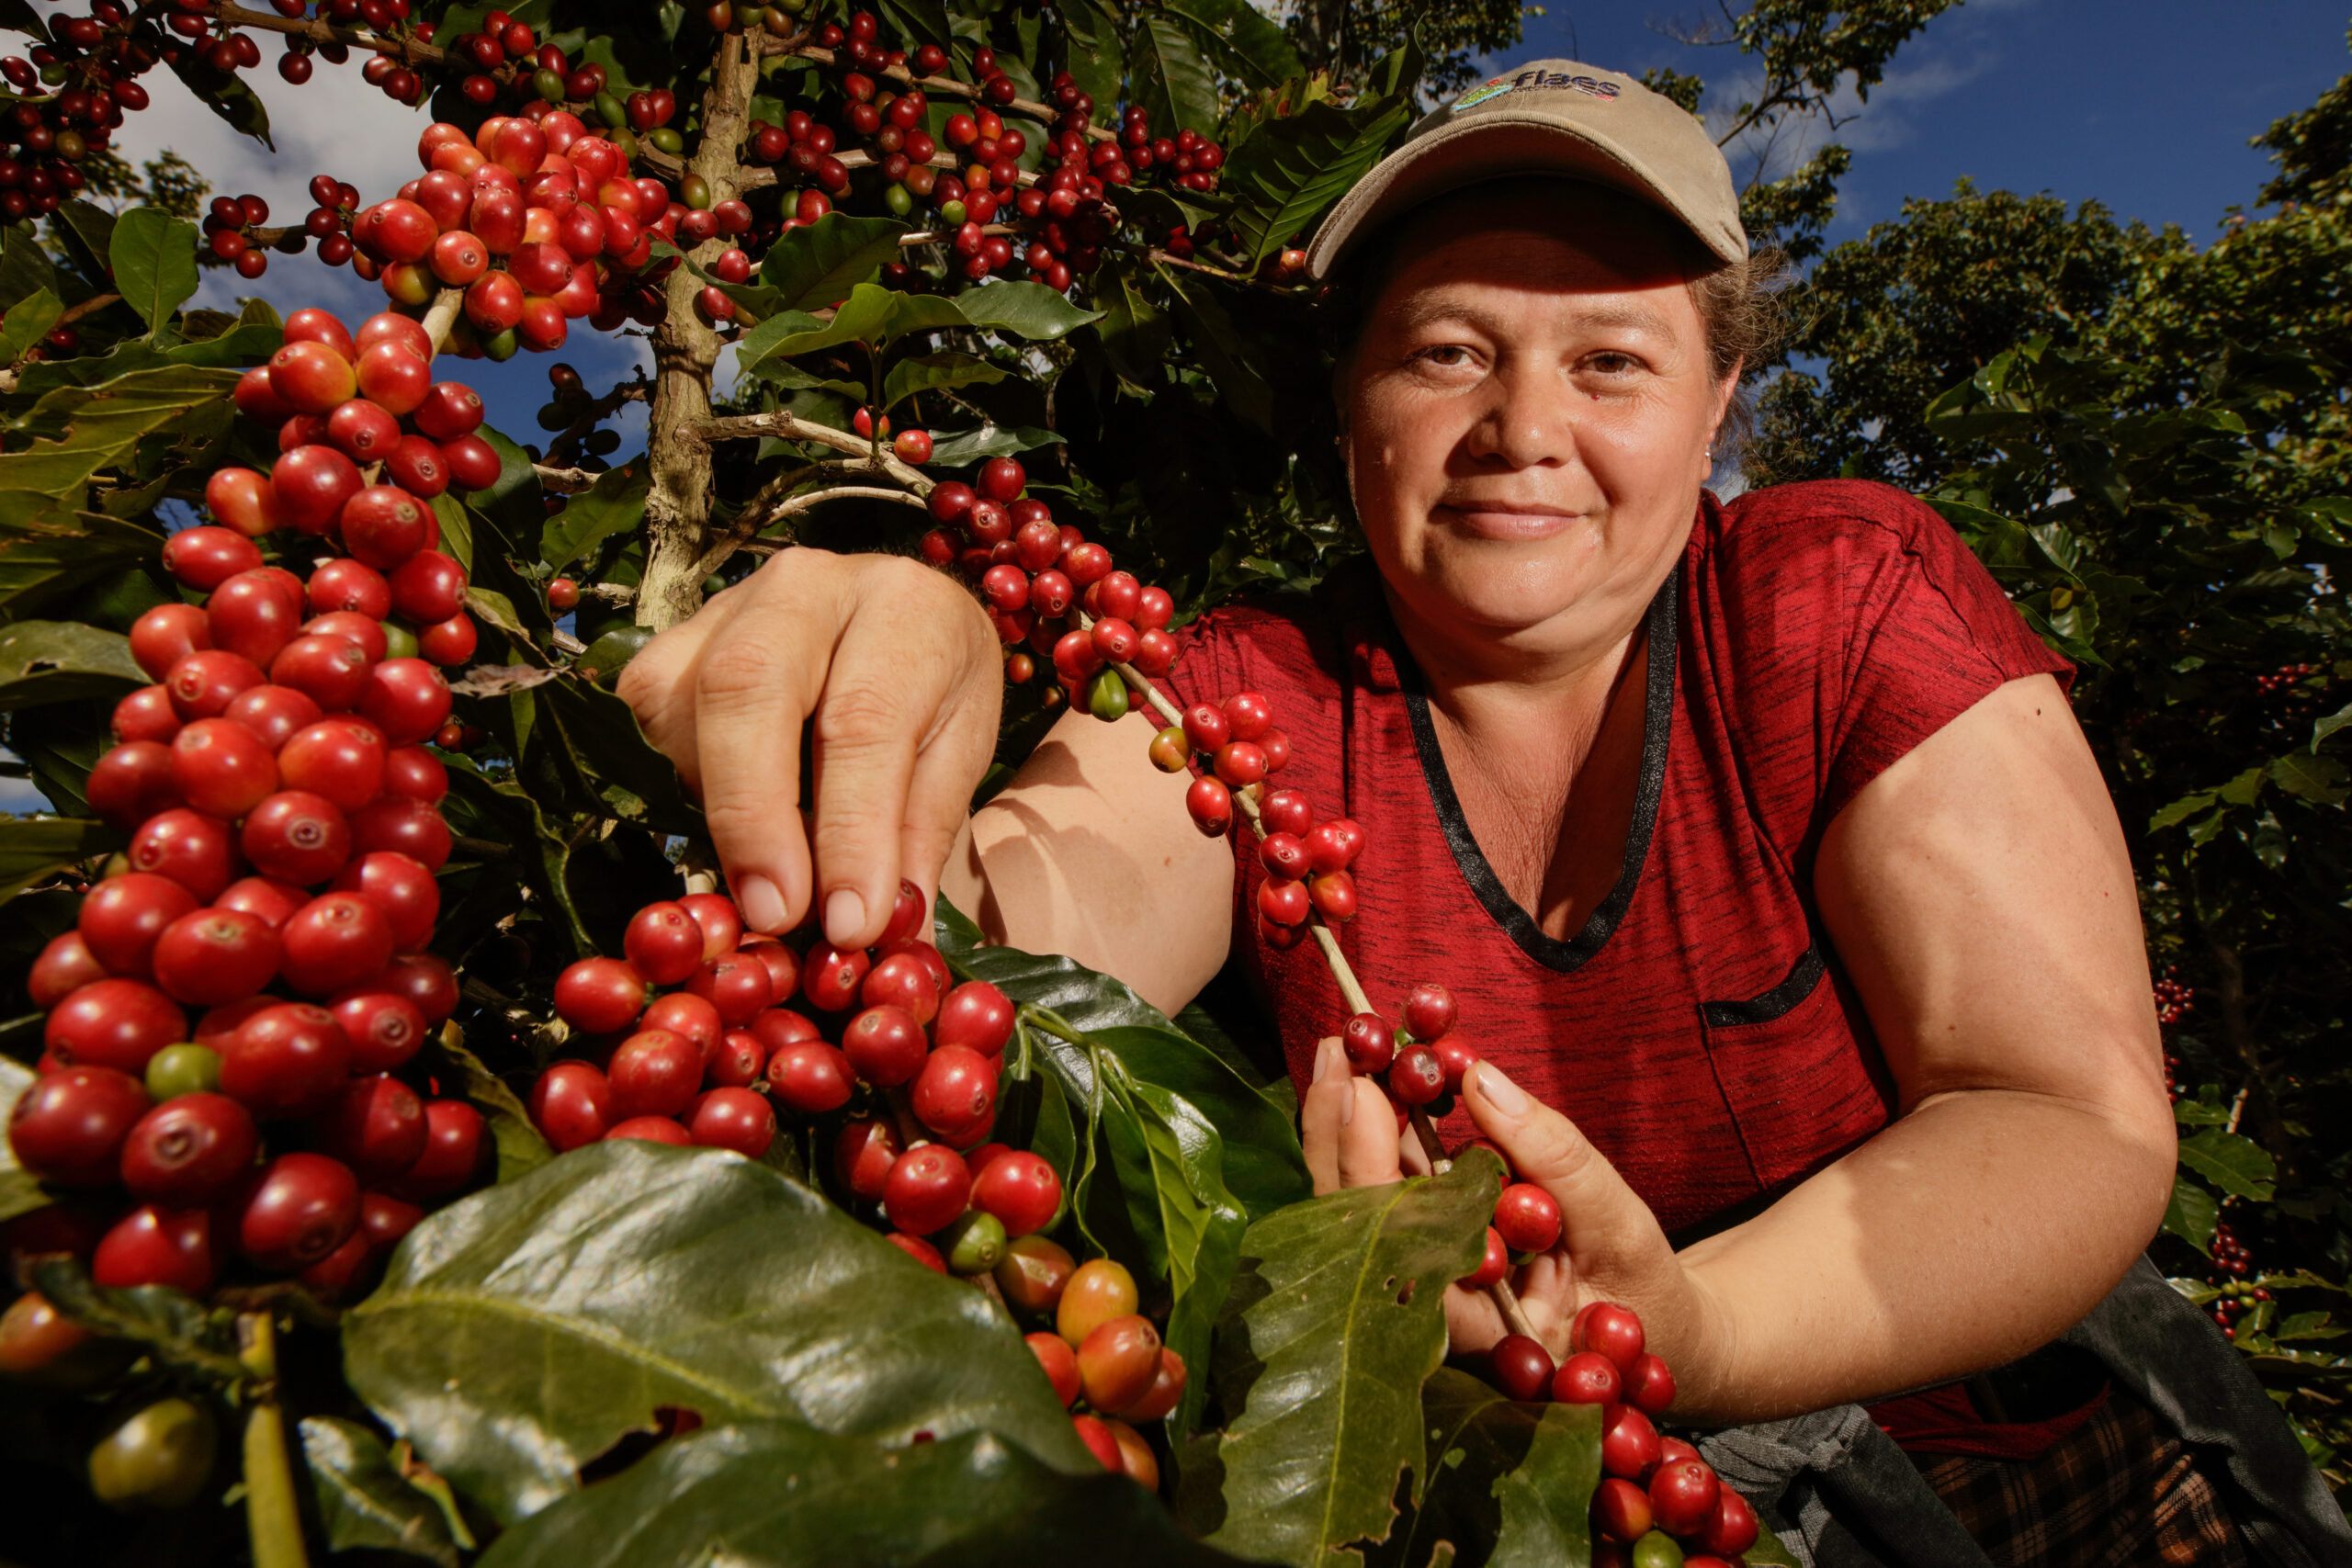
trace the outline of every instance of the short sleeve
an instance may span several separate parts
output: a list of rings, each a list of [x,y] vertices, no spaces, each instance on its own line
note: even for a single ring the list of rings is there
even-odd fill
[[[2051,673],[2070,687],[2075,667],[2042,642],[1947,522],[1923,502],[1889,487],[1856,480],[1779,486],[1743,497],[1720,513],[1700,587],[1722,618],[1715,631],[1736,698],[1725,714],[1754,755],[1775,760],[1778,786],[1765,789],[1783,844],[1814,838],[1873,778],[2002,684],[2037,673]]]

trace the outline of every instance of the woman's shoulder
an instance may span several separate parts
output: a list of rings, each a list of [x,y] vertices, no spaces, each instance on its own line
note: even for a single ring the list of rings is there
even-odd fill
[[[1742,562],[1806,562],[1824,552],[1849,551],[1858,547],[1934,555],[1968,554],[1953,530],[1929,503],[1905,491],[1879,481],[1837,479],[1790,482],[1747,491],[1717,508],[1712,541],[1715,549]]]

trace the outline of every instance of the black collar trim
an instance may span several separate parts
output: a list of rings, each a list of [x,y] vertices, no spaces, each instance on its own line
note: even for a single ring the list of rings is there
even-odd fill
[[[1677,572],[1664,580],[1646,614],[1646,683],[1644,743],[1640,774],[1620,874],[1609,895],[1594,908],[1581,931],[1566,942],[1554,939],[1507,892],[1470,831],[1439,744],[1420,672],[1408,658],[1398,660],[1415,743],[1434,808],[1461,874],[1489,914],[1530,958],[1561,974],[1574,971],[1601,949],[1623,916],[1639,884],[1656,825],[1669,747],[1679,629]]]

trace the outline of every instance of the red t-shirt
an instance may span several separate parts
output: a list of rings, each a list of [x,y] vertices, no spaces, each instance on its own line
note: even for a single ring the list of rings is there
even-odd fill
[[[1319,816],[1352,816],[1369,835],[1356,869],[1361,909],[1338,940],[1374,1005],[1392,1017],[1411,986],[1435,980],[1458,997],[1461,1032],[1518,1083],[1574,1120],[1674,1234],[1736,1218],[1745,1207],[1834,1160],[1887,1123],[1893,1093],[1869,1023],[1811,913],[1810,872],[1826,825],[1880,772],[2006,681],[2073,669],[2040,641],[1946,523],[1920,501],[1876,483],[1832,481],[1780,486],[1702,508],[1685,553],[1649,608],[1644,754],[1623,870],[1612,892],[1568,941],[1549,939],[1503,889],[1464,826],[1413,666],[1368,571],[1306,602],[1216,611],[1189,627],[1171,686],[1189,703],[1252,689],[1268,694],[1293,751],[1278,784],[1308,792]],[[1313,943],[1276,953],[1256,941],[1251,914],[1262,874],[1246,829],[1236,836],[1234,952],[1276,1024],[1294,1080],[1306,1084],[1317,1039],[1335,1033],[1349,1011]],[[1450,1146],[1475,1134],[1459,1109],[1441,1125]]]

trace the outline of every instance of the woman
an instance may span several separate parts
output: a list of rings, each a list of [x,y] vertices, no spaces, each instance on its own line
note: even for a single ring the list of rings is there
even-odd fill
[[[1366,826],[1362,911],[1342,940],[1377,1005],[1428,979],[1454,988],[1486,1060],[1467,1077],[1449,1143],[1481,1134],[1561,1201],[1566,1236],[1521,1276],[1527,1314],[1555,1349],[1583,1301],[1632,1303],[1679,1378],[1679,1418],[1750,1422],[1944,1383],[2016,1360],[2085,1317],[2140,1256],[2168,1201],[2174,1142],[2132,875],[2117,820],[2050,655],[1932,511],[1882,486],[1801,484],[1719,504],[1703,491],[1753,334],[1754,287],[1728,169],[1691,117],[1619,74],[1549,61],[1468,93],[1376,169],[1318,231],[1311,260],[1351,317],[1335,380],[1352,494],[1374,569],[1302,609],[1221,611],[1192,627],[1171,685],[1185,702],[1264,691],[1295,747],[1283,782]],[[814,907],[837,944],[876,938],[900,873],[939,886],[999,941],[1077,956],[1172,1011],[1238,954],[1268,997],[1303,1096],[1303,1141],[1319,1189],[1391,1180],[1415,1162],[1376,1084],[1350,1077],[1331,1033],[1347,1010],[1310,947],[1272,953],[1250,935],[1254,856],[1192,829],[1174,778],[1146,760],[1150,720],[1065,716],[1010,788],[967,818],[996,730],[1000,656],[986,617],[952,581],[903,560],[792,551],[645,649],[623,684],[650,732],[702,791],[720,859],[752,925],[779,931]],[[1487,1299],[1455,1290],[1447,1305],[1457,1350],[1480,1350],[1502,1331]],[[791,811],[802,722],[815,725],[813,828]]]

